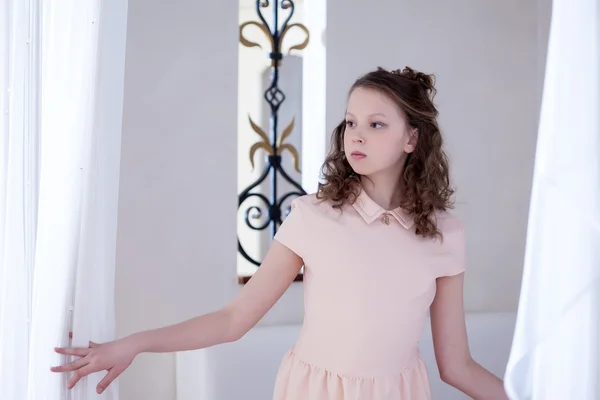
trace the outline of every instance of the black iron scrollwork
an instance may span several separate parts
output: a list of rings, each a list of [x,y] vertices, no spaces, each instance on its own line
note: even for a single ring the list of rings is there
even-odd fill
[[[286,200],[293,196],[300,196],[307,194],[300,184],[292,179],[285,171],[282,165],[282,153],[287,150],[293,158],[295,171],[300,172],[300,163],[298,151],[291,143],[286,143],[294,128],[294,119],[279,133],[278,111],[286,97],[279,87],[279,68],[283,59],[282,46],[283,40],[287,33],[293,28],[301,29],[307,36],[303,42],[290,47],[288,51],[305,49],[309,41],[309,31],[304,25],[297,23],[289,23],[294,14],[295,6],[293,0],[277,0],[271,5],[268,0],[256,0],[256,11],[260,21],[249,21],[241,24],[239,28],[240,42],[247,47],[263,47],[259,44],[248,40],[242,33],[247,26],[255,26],[259,28],[270,42],[269,58],[271,59],[270,84],[264,93],[264,97],[270,108],[270,137],[249,117],[250,126],[260,139],[251,146],[249,153],[251,164],[254,168],[254,157],[257,151],[261,149],[266,153],[266,164],[260,176],[238,195],[238,211],[246,200],[257,197],[262,203],[262,207],[256,206],[251,206],[246,209],[244,218],[247,226],[253,230],[260,231],[271,227],[271,236],[275,235],[278,227],[282,222],[282,208]],[[277,182],[278,175],[291,184],[296,190],[286,193],[279,193]],[[270,196],[268,197],[261,193],[253,192],[267,177],[271,180]],[[260,260],[256,260],[247,254],[238,237],[238,250],[243,257],[256,266],[260,266]],[[272,6],[273,11],[273,27],[269,26],[261,10]],[[279,27],[279,16],[280,10],[286,10],[287,16]],[[261,223],[256,223],[252,220],[265,220]]]

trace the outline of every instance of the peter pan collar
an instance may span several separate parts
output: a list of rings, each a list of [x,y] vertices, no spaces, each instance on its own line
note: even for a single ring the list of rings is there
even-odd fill
[[[386,210],[369,197],[364,190],[361,189],[356,201],[352,204],[361,217],[369,224],[381,217],[384,213],[393,216],[405,229],[410,229],[414,223],[413,218],[409,216],[407,212],[400,207],[393,210]]]

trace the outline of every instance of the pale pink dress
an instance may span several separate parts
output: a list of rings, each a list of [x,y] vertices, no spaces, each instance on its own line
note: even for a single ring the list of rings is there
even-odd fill
[[[291,211],[277,232],[276,239],[303,258],[305,263],[304,276],[305,317],[298,340],[282,359],[274,390],[273,400],[430,400],[428,371],[417,349],[436,290],[436,278],[463,272],[465,263],[464,230],[459,220],[445,212],[437,213],[437,222],[444,235],[444,243],[416,236],[413,221],[400,209],[385,211],[363,192],[356,202],[343,208],[342,212],[331,207],[330,203],[318,201],[314,195],[307,195],[294,200]]]

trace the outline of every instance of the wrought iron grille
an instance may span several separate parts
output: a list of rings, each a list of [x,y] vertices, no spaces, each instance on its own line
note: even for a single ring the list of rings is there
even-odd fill
[[[270,108],[269,127],[269,135],[249,117],[249,122],[252,129],[261,138],[252,145],[249,151],[250,163],[254,167],[254,154],[261,148],[266,154],[265,165],[260,176],[238,195],[238,210],[242,209],[243,202],[251,198],[258,198],[264,206],[250,206],[245,209],[244,218],[247,227],[256,231],[262,231],[270,227],[271,231],[271,237],[275,236],[277,229],[281,224],[283,219],[282,207],[289,198],[306,194],[300,183],[293,180],[284,169],[282,165],[282,154],[287,150],[293,158],[295,169],[300,173],[300,161],[297,149],[290,143],[286,143],[294,128],[294,117],[280,133],[279,131],[278,110],[286,98],[279,86],[280,67],[283,59],[282,46],[283,39],[292,28],[299,28],[305,33],[306,37],[302,43],[291,46],[288,51],[304,49],[308,45],[309,39],[309,31],[303,24],[290,22],[294,14],[295,6],[293,0],[275,0],[272,5],[268,0],[256,0],[256,11],[260,21],[250,21],[242,23],[239,27],[239,40],[246,47],[263,47],[259,44],[248,40],[243,34],[244,29],[251,25],[258,27],[267,38],[270,44],[270,50],[268,55],[271,60],[270,73],[270,83],[263,96]],[[261,261],[255,259],[248,254],[241,243],[238,234],[238,250],[243,257],[254,265],[259,266]],[[285,193],[280,193],[278,189],[278,175],[291,184],[296,189]],[[268,178],[271,183],[269,197],[255,189]],[[267,23],[262,11],[270,7],[272,8],[273,17],[271,26]],[[288,13],[280,25],[280,12]],[[254,221],[263,219],[261,224]],[[286,209],[286,214],[289,213],[289,205]]]

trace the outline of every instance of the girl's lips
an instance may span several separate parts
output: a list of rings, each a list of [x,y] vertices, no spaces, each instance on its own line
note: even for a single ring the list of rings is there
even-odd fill
[[[359,160],[364,158],[367,156],[364,153],[356,151],[355,151],[351,153],[351,158]]]

